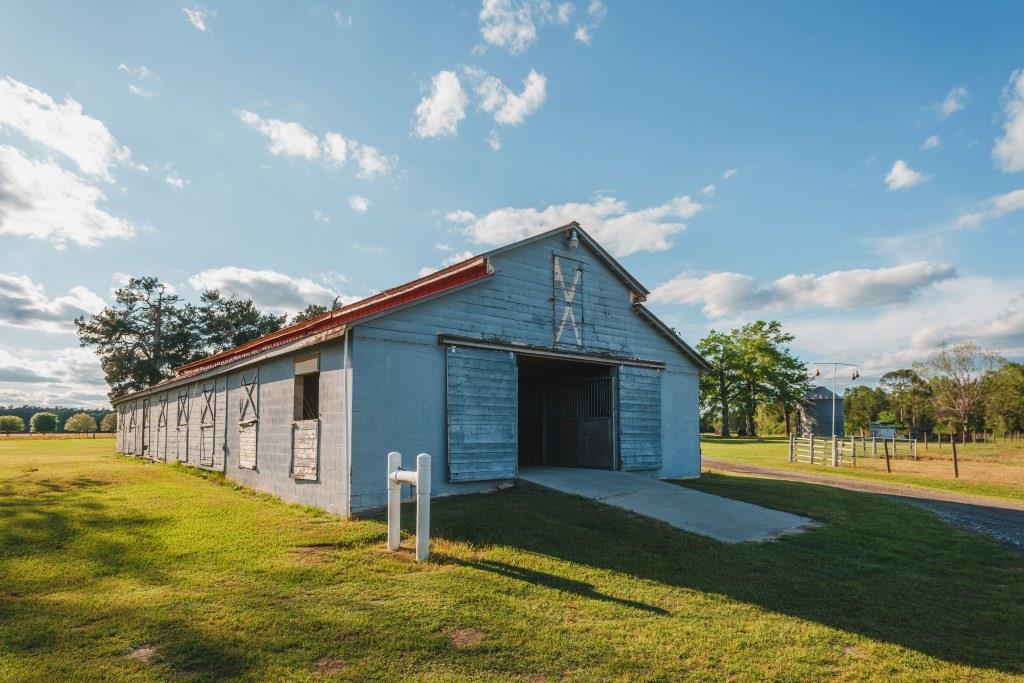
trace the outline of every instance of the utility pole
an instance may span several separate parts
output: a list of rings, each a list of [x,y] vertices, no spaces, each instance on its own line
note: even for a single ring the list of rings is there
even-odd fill
[[[832,366],[832,407],[831,422],[832,466],[838,466],[838,455],[836,437],[836,402],[837,376],[839,366],[849,367],[853,368],[852,380],[857,380],[860,375],[856,365],[852,364],[835,361],[827,361],[823,362],[815,362],[811,365],[820,366]],[[820,369],[816,369],[815,376],[820,376]]]

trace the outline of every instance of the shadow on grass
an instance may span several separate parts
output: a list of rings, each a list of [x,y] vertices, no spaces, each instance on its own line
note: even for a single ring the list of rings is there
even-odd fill
[[[821,528],[768,543],[728,545],[679,531],[576,497],[520,488],[496,493],[437,501],[433,514],[435,535],[475,545],[506,546],[666,584],[725,596],[783,614],[910,648],[947,661],[1013,672],[1024,671],[1024,584],[1020,560],[987,540],[953,530],[927,512],[873,495],[786,481],[706,475],[692,487],[800,514],[825,522]],[[570,579],[534,577],[526,570],[477,566],[532,582],[547,581],[555,587]]]

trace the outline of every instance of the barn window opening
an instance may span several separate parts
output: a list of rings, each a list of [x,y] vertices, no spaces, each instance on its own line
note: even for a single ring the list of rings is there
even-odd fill
[[[519,385],[518,412],[518,453],[520,467],[541,466],[615,469],[615,458],[613,380],[612,367],[607,365],[519,355],[518,360]]]
[[[318,419],[320,414],[319,405],[319,386],[320,382],[319,361],[319,354],[300,358],[295,361],[295,389],[294,420],[298,421]]]

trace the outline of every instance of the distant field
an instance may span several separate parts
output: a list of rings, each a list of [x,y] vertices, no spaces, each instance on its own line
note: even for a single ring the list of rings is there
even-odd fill
[[[886,473],[884,458],[858,456],[856,467],[834,467],[788,462],[788,443],[785,437],[766,437],[762,439],[725,438],[706,435],[702,437],[702,454],[709,457],[743,464],[914,485],[943,490],[1024,500],[1024,443],[971,444],[958,445],[959,479],[953,479],[952,452],[948,442],[940,448],[932,442],[926,450],[922,442],[918,447],[918,461],[901,458],[891,460],[892,473]]]
[[[66,439],[89,439],[106,440],[111,442],[115,439],[115,434],[105,433],[75,433],[69,432],[47,433],[40,433],[23,432],[19,433],[0,434],[0,441],[7,440],[43,440]]]
[[[410,538],[399,555],[384,551],[385,525],[380,518],[349,521],[279,501],[176,466],[114,456],[110,440],[0,441],[0,680],[5,681],[439,681],[609,681],[1024,680],[1024,560],[985,538],[954,530],[926,511],[876,496],[798,483],[710,474],[687,486],[809,516],[821,526],[771,543],[725,545],[571,496],[525,489],[433,501],[434,553],[429,564],[411,562]]]

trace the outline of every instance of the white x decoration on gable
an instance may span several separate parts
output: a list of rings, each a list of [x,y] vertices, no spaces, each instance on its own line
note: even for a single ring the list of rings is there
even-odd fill
[[[555,345],[563,344],[583,346],[582,328],[583,320],[582,309],[583,263],[554,255],[553,265]]]

